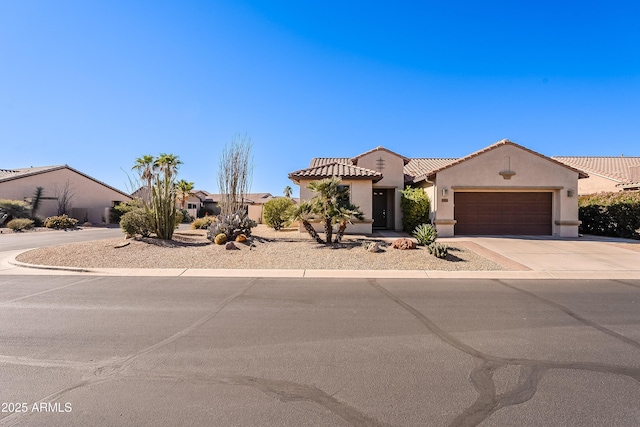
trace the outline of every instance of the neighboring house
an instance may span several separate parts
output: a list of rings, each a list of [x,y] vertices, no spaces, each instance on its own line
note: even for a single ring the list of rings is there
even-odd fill
[[[263,223],[263,207],[266,202],[274,198],[270,193],[251,193],[245,195],[244,201],[247,205],[249,218],[259,223]],[[220,203],[224,195],[211,193],[201,190],[194,191],[196,197],[201,203],[203,208],[212,210],[215,216],[220,213]]]
[[[67,214],[83,222],[87,221],[93,223],[108,222],[110,209],[117,204],[133,199],[131,196],[121,191],[66,165],[37,167],[14,169],[0,169],[0,199],[24,200],[31,202],[37,187],[44,187],[43,196],[36,216],[44,218],[58,214],[66,195],[67,201],[66,206]]]
[[[408,158],[380,146],[353,158],[314,158],[308,168],[289,173],[289,178],[300,186],[300,200],[308,200],[313,196],[306,186],[312,181],[333,176],[342,177],[342,184],[349,187],[351,203],[360,207],[366,219],[356,222],[347,229],[352,233],[370,233],[375,229],[402,230],[401,191],[407,185],[424,188],[431,201],[431,218],[440,236],[469,235],[551,235],[577,237],[579,227],[577,196],[578,180],[589,176],[584,172],[507,140],[503,140],[460,159],[446,158]],[[315,223],[319,231],[322,225]]]
[[[601,192],[616,192],[628,190],[640,190],[640,157],[595,157],[573,156],[554,156],[552,158],[573,167],[584,171],[588,173],[589,177],[579,181],[578,190],[578,195],[591,194]]]

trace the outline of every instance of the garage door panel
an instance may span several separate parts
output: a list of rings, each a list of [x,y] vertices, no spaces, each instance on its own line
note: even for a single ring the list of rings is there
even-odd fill
[[[550,235],[552,231],[552,193],[480,192],[455,192],[454,199],[455,234],[462,235]]]

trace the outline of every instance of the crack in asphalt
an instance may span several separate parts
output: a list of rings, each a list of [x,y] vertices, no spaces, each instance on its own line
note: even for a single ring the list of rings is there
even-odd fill
[[[32,294],[26,295],[8,300],[4,301],[0,301],[0,306],[7,305],[7,304],[30,298],[36,296],[52,292],[58,290],[81,284],[95,281],[105,279],[102,277],[95,277],[91,278],[87,278],[72,282],[72,283],[57,287],[37,292]]]
[[[365,414],[353,407],[348,405],[316,387],[283,380],[277,380],[239,375],[213,375],[193,374],[181,372],[175,373],[167,372],[161,373],[143,370],[134,370],[129,367],[137,358],[172,343],[188,334],[214,318],[229,304],[254,286],[260,279],[255,277],[248,284],[225,299],[211,311],[187,327],[159,342],[138,351],[128,356],[95,363],[73,362],[54,360],[41,360],[0,356],[0,364],[28,365],[32,366],[74,368],[86,373],[79,382],[41,398],[36,402],[50,402],[55,401],[71,391],[87,386],[108,382],[120,378],[154,379],[175,381],[196,380],[210,383],[251,387],[261,391],[266,395],[284,402],[303,401],[313,403],[324,408],[353,426],[375,426],[385,427],[390,425]],[[0,426],[13,426],[22,422],[30,413],[14,413],[0,420]]]
[[[506,283],[501,280],[496,280],[494,281],[508,288],[516,291],[533,298],[543,303],[559,310],[578,321],[586,325],[594,328],[621,341],[640,349],[640,342],[634,340],[596,323],[582,316],[569,308],[531,292]]]
[[[497,411],[503,408],[527,402],[535,396],[537,388],[547,371],[554,369],[579,370],[625,376],[640,382],[640,368],[585,362],[562,362],[517,358],[506,358],[487,354],[472,347],[441,328],[420,311],[378,283],[376,279],[369,279],[369,284],[411,314],[439,339],[476,360],[476,366],[470,373],[469,380],[478,394],[476,401],[451,422],[450,427],[469,427],[479,425]],[[496,279],[496,282],[514,290],[529,294],[539,300],[559,309],[574,318],[628,344],[638,347],[637,342],[601,326],[554,302],[547,300],[529,292],[506,284]],[[497,394],[493,376],[495,371],[509,366],[518,367],[520,373],[517,385],[501,394]]]
[[[159,373],[142,370],[131,370],[126,377],[140,379],[150,379],[178,381],[195,381],[210,384],[245,386],[256,389],[268,396],[283,402],[307,402],[314,403],[324,408],[353,426],[366,426],[381,427],[390,426],[390,424],[382,422],[365,414],[358,410],[338,400],[331,395],[316,387],[285,380],[278,380],[242,375],[204,374],[195,374],[187,372],[165,372]]]

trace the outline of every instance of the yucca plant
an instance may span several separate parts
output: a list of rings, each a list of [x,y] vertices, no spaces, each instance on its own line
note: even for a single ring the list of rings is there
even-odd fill
[[[432,225],[424,223],[419,225],[415,228],[413,232],[413,237],[417,238],[418,244],[427,246],[433,243],[437,238],[437,231]]]

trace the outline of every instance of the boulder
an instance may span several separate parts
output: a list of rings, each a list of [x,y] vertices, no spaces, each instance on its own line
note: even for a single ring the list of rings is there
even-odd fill
[[[232,242],[227,242],[225,248],[227,250],[239,250],[239,248]]]
[[[416,248],[416,244],[412,240],[405,238],[402,238],[395,240],[392,245],[393,248],[403,250],[414,249]]]
[[[381,250],[378,242],[371,242],[366,249],[368,252],[375,253],[381,252]]]

